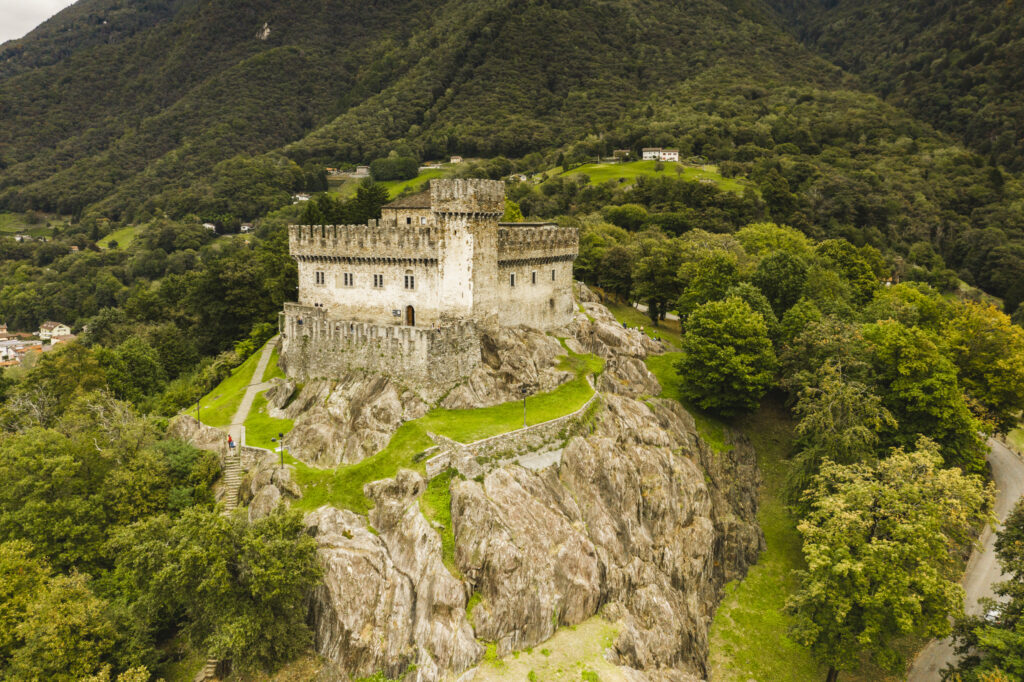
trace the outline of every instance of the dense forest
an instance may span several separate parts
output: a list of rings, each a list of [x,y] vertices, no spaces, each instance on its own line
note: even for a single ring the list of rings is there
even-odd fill
[[[1024,95],[1019,84],[1024,81],[1024,15],[1015,3],[996,0],[980,2],[954,2],[950,0],[908,0],[865,3],[849,1],[827,2],[820,0],[773,0],[802,40],[845,70],[861,77],[880,96],[940,129],[957,136],[994,163],[1018,171],[1024,168]]]

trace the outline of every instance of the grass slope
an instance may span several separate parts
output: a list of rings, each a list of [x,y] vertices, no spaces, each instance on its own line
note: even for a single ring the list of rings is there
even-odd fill
[[[683,353],[666,353],[661,355],[650,355],[645,360],[648,369],[658,380],[662,387],[661,397],[675,399],[684,405],[689,413],[693,416],[698,433],[709,445],[716,452],[722,453],[731,450],[732,446],[726,443],[725,436],[725,424],[718,418],[703,411],[689,403],[682,395],[682,381],[677,372],[674,365],[681,357]]]
[[[243,398],[247,387],[251,382],[262,351],[262,349],[255,352],[206,396],[201,399],[199,418],[205,424],[216,427],[221,427],[229,425]],[[196,417],[196,412],[194,407],[187,412]]]
[[[473,679],[480,682],[504,680],[548,682],[561,680],[574,682],[578,681],[625,682],[629,679],[621,668],[607,661],[604,655],[606,650],[612,646],[618,634],[618,627],[596,615],[578,625],[560,629],[547,641],[538,647],[516,652],[502,659],[498,659],[492,655],[487,656],[477,669]]]
[[[634,328],[643,328],[645,334],[655,339],[663,340],[676,346],[680,346],[682,334],[679,320],[662,320],[655,325],[647,314],[631,306],[615,302],[610,299],[604,304],[615,317],[617,321]]]
[[[17,234],[26,234],[35,238],[49,236],[53,233],[52,226],[64,224],[60,221],[48,217],[44,218],[44,222],[33,224],[29,222],[25,214],[21,213],[14,213],[0,212],[0,236],[13,236]]]
[[[590,185],[596,185],[611,181],[634,181],[640,177],[654,177],[658,176],[677,177],[691,181],[705,181],[715,184],[719,189],[741,195],[748,189],[754,191],[754,187],[745,181],[723,177],[714,165],[692,166],[674,163],[663,163],[660,171],[656,169],[657,161],[636,161],[627,163],[615,164],[592,163],[582,165],[562,174],[567,177],[584,174],[588,176]]]
[[[464,444],[523,427],[522,401],[512,401],[491,407],[459,410],[435,408],[419,419],[402,424],[382,451],[355,464],[332,470],[317,469],[291,458],[287,458],[295,467],[297,481],[303,489],[303,497],[293,505],[302,510],[311,510],[327,504],[365,514],[373,505],[363,494],[363,486],[369,482],[395,476],[399,469],[406,468],[425,473],[425,451],[434,445],[428,433],[440,434]],[[600,373],[604,361],[593,355],[582,355],[569,352],[560,367],[576,373],[577,377],[552,391],[527,398],[527,424],[531,425],[551,420],[571,413],[582,407],[594,392],[587,380],[586,375]],[[248,442],[256,444],[247,426]]]
[[[710,662],[715,679],[726,681],[766,680],[819,681],[825,676],[806,649],[786,636],[792,620],[782,612],[787,598],[798,586],[795,571],[804,568],[801,539],[795,527],[795,519],[786,509],[782,499],[787,457],[792,437],[793,424],[783,404],[768,399],[757,412],[741,419],[737,425],[750,439],[757,453],[758,465],[763,477],[758,514],[758,521],[765,536],[767,548],[744,580],[730,583],[725,587],[726,595],[719,606],[712,624]]]
[[[116,231],[100,239],[96,244],[102,249],[107,249],[110,241],[112,240],[117,242],[117,248],[123,250],[128,248],[135,239],[142,226],[129,226]]]

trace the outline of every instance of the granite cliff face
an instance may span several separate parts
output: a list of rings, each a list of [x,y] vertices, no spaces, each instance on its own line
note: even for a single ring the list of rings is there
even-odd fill
[[[493,642],[499,655],[546,641],[558,627],[576,624],[598,613],[620,625],[610,656],[635,680],[693,680],[707,676],[707,631],[724,582],[744,573],[764,544],[754,519],[759,478],[749,444],[736,439],[728,453],[715,453],[698,437],[692,417],[677,402],[650,398],[661,390],[641,359],[661,345],[616,324],[604,308],[590,301],[568,331],[570,349],[598,353],[607,363],[598,385],[603,400],[588,430],[566,442],[556,463],[537,472],[506,460],[473,481],[454,476],[450,484],[453,549],[446,558],[440,532],[421,514],[419,500],[427,487],[422,475],[409,471],[365,487],[375,506],[367,518],[326,506],[306,516],[310,533],[317,539],[326,574],[311,603],[317,650],[332,665],[331,679],[368,676],[380,670],[390,677],[420,680],[472,679],[485,650],[481,642]],[[342,436],[338,425],[320,442],[317,462],[343,461],[334,449],[373,432],[385,442],[388,428],[427,409],[387,381],[365,394],[372,380],[364,378],[307,401],[299,421],[310,433],[330,404],[350,406],[335,411],[351,424],[368,425],[359,436]],[[493,356],[457,396],[447,396],[453,405],[468,406],[506,401],[503,386],[528,378],[551,387],[563,379],[556,367],[562,345],[549,337],[514,331],[492,339]],[[362,395],[374,396],[354,410]]]

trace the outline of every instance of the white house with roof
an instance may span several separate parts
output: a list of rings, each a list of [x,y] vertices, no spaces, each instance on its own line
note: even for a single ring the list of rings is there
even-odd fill
[[[664,162],[679,162],[679,153],[678,149],[662,149],[660,153],[660,160]]]
[[[65,324],[53,321],[46,321],[41,325],[37,335],[42,339],[50,339],[55,336],[67,336],[71,334],[71,330],[69,326]]]
[[[646,161],[651,160],[659,160],[661,153],[661,148],[642,148],[642,159]]]

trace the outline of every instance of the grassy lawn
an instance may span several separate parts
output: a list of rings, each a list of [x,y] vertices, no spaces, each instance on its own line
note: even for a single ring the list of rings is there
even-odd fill
[[[610,297],[604,304],[620,323],[624,323],[630,327],[636,328],[643,327],[644,333],[653,338],[663,340],[678,347],[681,342],[681,328],[679,320],[662,320],[655,325],[647,314],[631,306],[615,302]]]
[[[664,163],[661,171],[655,170],[657,161],[637,161],[619,164],[584,164],[562,175],[569,176],[585,174],[590,178],[590,184],[596,185],[612,180],[623,179],[629,181],[643,176],[650,177],[660,176],[677,177],[690,181],[709,181],[715,184],[720,190],[741,194],[748,189],[755,191],[752,185],[741,180],[723,177],[718,171],[717,167],[708,165],[696,167],[673,163]]]
[[[450,171],[443,168],[421,171],[417,177],[409,180],[399,181],[385,181],[380,183],[388,189],[391,198],[395,198],[407,188],[414,192],[418,191],[425,183],[434,178],[444,177],[449,175]]]
[[[245,427],[246,445],[273,450],[278,446],[271,440],[281,434],[287,434],[293,427],[293,421],[288,419],[278,419],[268,416],[267,401],[264,394],[260,393],[255,398],[249,413],[244,423]]]
[[[127,249],[135,239],[141,229],[141,226],[129,226],[116,231],[100,239],[96,244],[102,249],[108,249],[108,243],[112,240],[116,241],[118,245],[117,248],[123,250]]]
[[[628,678],[622,669],[605,660],[605,651],[613,645],[618,633],[618,627],[597,615],[579,624],[559,629],[550,639],[538,646],[513,653],[501,659],[493,655],[493,647],[488,647],[488,653],[478,668],[473,679],[482,682],[504,680],[548,682],[561,680],[574,682],[590,680],[604,682],[625,682]]]
[[[1020,453],[1024,453],[1024,429],[1020,428],[1016,428],[1009,432],[1006,437],[1007,442],[1011,448]]]
[[[285,379],[285,372],[279,367],[279,350],[275,347],[272,353],[262,378],[262,382],[266,382],[276,378]]]
[[[258,350],[242,364],[233,370],[229,376],[200,401],[200,418],[203,423],[212,426],[219,427],[228,426],[239,406],[245,393],[246,388],[252,381],[262,350]],[[195,409],[191,408],[187,413],[195,416]]]
[[[61,225],[64,223],[60,219],[45,215],[42,223],[30,224],[24,213],[14,213],[0,212],[0,235],[12,236],[16,234],[26,234],[33,237],[51,236],[52,232],[52,224]]]
[[[332,470],[317,469],[286,456],[296,469],[296,479],[303,490],[303,498],[293,506],[302,510],[311,510],[327,504],[365,514],[373,505],[363,494],[363,486],[368,482],[394,477],[403,467],[425,473],[424,451],[435,445],[427,433],[439,434],[459,442],[467,443],[515,430],[523,426],[522,401],[512,401],[491,407],[459,410],[433,409],[421,418],[402,424],[382,451],[355,464]],[[595,356],[570,353],[562,362],[562,368],[577,373],[577,378],[563,384],[553,391],[530,396],[527,400],[527,424],[531,425],[551,420],[571,413],[582,407],[594,392],[585,378],[588,374],[597,373],[603,368],[603,361]],[[256,443],[247,421],[247,441],[252,444]]]
[[[697,408],[684,399],[681,391],[682,381],[675,370],[674,363],[681,357],[682,353],[666,353],[659,355],[650,355],[645,360],[648,369],[658,380],[662,387],[661,397],[675,399],[684,405],[689,413],[693,416],[698,433],[709,445],[716,452],[726,452],[732,449],[732,445],[726,443],[725,436],[725,424],[720,419]]]

